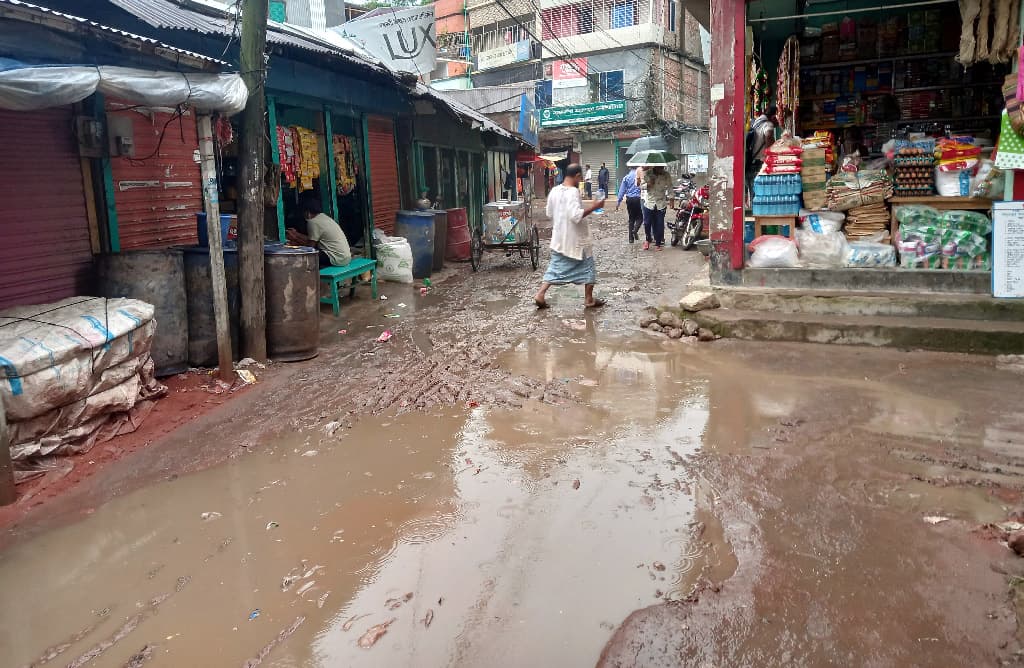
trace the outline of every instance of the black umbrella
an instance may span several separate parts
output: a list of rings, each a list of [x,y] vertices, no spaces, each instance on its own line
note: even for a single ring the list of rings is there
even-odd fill
[[[671,148],[666,140],[660,136],[648,136],[635,139],[626,151],[626,155],[629,156],[636,154],[642,151],[670,151]]]

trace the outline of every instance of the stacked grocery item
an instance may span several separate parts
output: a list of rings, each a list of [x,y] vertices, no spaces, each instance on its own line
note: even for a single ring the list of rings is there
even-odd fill
[[[972,211],[949,211],[941,212],[928,206],[908,205],[896,207],[895,216],[900,225],[897,245],[900,255],[900,265],[909,268],[947,269],[966,270],[990,270],[991,258],[986,237],[992,230],[992,224],[989,218],[983,214]]]
[[[888,209],[884,201],[850,209],[847,213],[845,233],[848,240],[855,241],[870,239],[879,242],[887,242],[891,241],[888,229],[889,219]]]
[[[816,132],[814,136],[803,140],[803,149],[801,169],[801,176],[804,204],[807,209],[819,209],[824,208],[826,201],[826,185],[829,174],[829,168],[834,162],[834,141],[830,132]]]
[[[843,171],[835,175],[828,183],[826,200],[828,208],[833,211],[847,211],[851,209],[878,203],[883,203],[892,196],[892,181],[885,170],[861,170],[857,171]]]
[[[935,183],[936,189],[941,196],[971,196],[972,192],[971,181],[971,176],[978,166],[981,153],[981,148],[961,137],[961,140],[953,139],[940,139],[937,143],[934,151],[935,165]]]
[[[895,196],[929,196],[934,194],[935,182],[934,162],[930,153],[925,148],[908,146],[897,149],[893,160],[895,169]]]
[[[764,164],[754,180],[753,212],[755,216],[795,216],[800,210],[802,150],[798,143],[787,137],[778,141],[766,150]]]

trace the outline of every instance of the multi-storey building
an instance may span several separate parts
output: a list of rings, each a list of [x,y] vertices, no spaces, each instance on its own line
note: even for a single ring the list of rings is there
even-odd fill
[[[535,99],[540,114],[541,148],[544,153],[572,152],[595,169],[604,161],[617,182],[627,170],[625,152],[633,139],[653,133],[679,139],[675,149],[682,154],[707,154],[709,82],[706,52],[709,36],[681,0],[465,0],[474,67],[459,78],[469,79],[473,87],[511,86],[518,90],[524,82],[535,82]]]

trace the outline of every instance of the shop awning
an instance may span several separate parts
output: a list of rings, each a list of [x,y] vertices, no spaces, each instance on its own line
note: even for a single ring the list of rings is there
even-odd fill
[[[563,152],[546,154],[542,154],[538,157],[542,160],[555,163],[568,158],[568,150]]]
[[[32,66],[6,59],[0,59],[0,108],[18,111],[28,111],[76,103],[97,92],[136,104],[150,106],[171,107],[186,104],[202,111],[215,111],[231,114],[239,113],[246,104],[248,89],[239,74],[212,74],[157,71],[111,66],[56,65]]]

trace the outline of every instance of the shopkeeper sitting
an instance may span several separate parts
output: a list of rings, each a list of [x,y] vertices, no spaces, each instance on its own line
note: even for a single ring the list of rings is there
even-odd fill
[[[349,264],[352,257],[348,240],[338,223],[322,212],[321,202],[314,196],[307,196],[302,198],[300,206],[307,228],[305,234],[293,228],[286,229],[286,238],[290,244],[315,247],[319,250],[320,266],[345,266]]]

